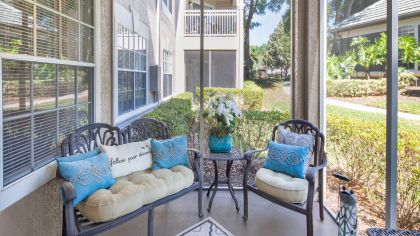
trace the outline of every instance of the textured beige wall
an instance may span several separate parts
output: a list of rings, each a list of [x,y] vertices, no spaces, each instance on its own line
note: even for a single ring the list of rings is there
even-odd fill
[[[112,52],[112,0],[101,0],[101,7],[100,12],[101,16],[100,23],[101,45],[100,50],[100,67],[101,69],[99,78],[96,78],[96,82],[100,83],[101,99],[101,118],[100,122],[108,123],[112,123],[112,61],[113,57]]]
[[[53,180],[0,213],[0,236],[56,236],[61,234],[62,206],[59,193],[59,188],[57,182]],[[99,95],[101,100],[100,111],[101,122],[112,123],[112,18],[112,0],[101,0],[100,17],[100,57],[97,63],[100,64],[100,70],[96,80],[100,87],[100,93]],[[161,54],[159,46],[159,42],[156,38],[156,11],[155,0],[118,0],[126,9],[130,6],[140,13],[141,21],[149,26],[149,65],[153,65],[157,64],[159,60],[156,56]],[[160,31],[175,48],[175,28],[173,25],[174,20],[162,17]]]
[[[59,188],[57,182],[53,180],[0,213],[0,236],[54,236],[61,235],[62,206],[59,193]],[[95,79],[101,85],[101,122],[111,122],[112,98],[111,94],[112,70],[112,46],[111,42],[112,26],[112,0],[101,0],[101,7],[100,11],[101,17],[101,58],[99,61],[101,68],[100,75]]]
[[[292,80],[293,117],[299,119],[304,119],[310,121],[319,127],[320,123],[320,47],[320,0],[294,0],[292,3]]]
[[[62,210],[57,181],[51,181],[26,197],[3,211],[0,214],[0,236],[52,236],[61,235],[61,226]]]

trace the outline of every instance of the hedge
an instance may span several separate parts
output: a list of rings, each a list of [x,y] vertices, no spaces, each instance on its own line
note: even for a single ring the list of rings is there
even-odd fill
[[[336,97],[349,97],[372,96],[386,95],[387,82],[386,84],[387,78],[383,78],[381,79],[354,79],[332,80],[327,80],[327,96]],[[399,84],[399,89],[404,89],[417,79],[415,76],[410,73],[405,73],[400,75]]]
[[[386,150],[386,128],[384,122],[375,122],[371,120],[364,120],[363,118],[345,117],[338,114],[329,114],[327,120],[327,148],[329,160],[329,171],[342,173],[350,177],[357,188],[355,188],[358,195],[367,196],[368,202],[364,203],[377,206],[383,205],[385,197],[384,189],[386,176],[386,160],[385,156]],[[400,228],[420,230],[420,137],[420,132],[401,126],[398,130],[398,192],[399,196],[398,205],[398,225]],[[384,211],[378,214],[384,215]]]
[[[230,88],[208,87],[204,88],[204,101],[206,104],[210,97],[215,96],[226,94],[231,94],[240,98],[242,103],[241,106],[243,110],[257,110],[255,111],[261,110],[262,106],[263,98],[263,90],[252,82],[250,81],[246,81],[243,89]],[[197,88],[196,93],[199,98],[200,92],[199,88]]]
[[[271,138],[273,129],[276,124],[283,122],[290,119],[290,114],[286,112],[272,111],[243,111],[244,118],[240,123],[238,128],[235,131],[233,137],[235,145],[239,147],[244,151],[249,150],[253,148],[258,149],[264,149],[268,143]]]
[[[192,93],[183,93],[179,95],[172,98],[168,101],[161,104],[156,109],[149,113],[145,115],[145,117],[152,118],[166,123],[168,127],[171,136],[184,135],[189,134],[191,127],[194,123],[196,114],[193,110],[193,105],[192,100],[193,96]]]

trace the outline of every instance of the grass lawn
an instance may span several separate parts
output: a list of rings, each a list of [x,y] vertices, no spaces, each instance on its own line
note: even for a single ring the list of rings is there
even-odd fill
[[[263,105],[263,110],[269,110],[290,111],[290,96],[284,91],[282,81],[273,79],[261,79],[253,81],[264,90]],[[367,112],[362,112],[350,109],[332,105],[327,105],[327,116],[330,114],[336,114],[341,116],[345,116],[350,118],[368,120],[375,122],[383,122],[385,125],[386,117],[384,114]],[[399,96],[399,103],[400,111],[403,107],[403,104],[411,104],[419,113],[413,113],[416,114],[420,114],[420,99],[416,97]],[[401,126],[415,130],[420,130],[420,121],[413,121],[400,118],[399,121],[399,126]],[[365,97],[367,102],[384,102],[385,105],[385,96],[368,96],[370,97]],[[348,102],[354,101],[356,103],[368,105],[369,104],[362,103],[364,98],[336,98]]]
[[[368,96],[364,97],[343,98],[337,97],[330,97],[333,99],[349,102],[376,107],[385,109],[386,107],[386,96]],[[420,97],[416,97],[406,96],[399,95],[398,102],[398,111],[403,112],[420,115]]]
[[[263,110],[268,111],[274,110],[279,111],[286,111],[290,112],[290,95],[284,91],[282,81],[276,79],[272,79],[262,79],[254,80],[255,84],[262,88],[264,90],[263,105]]]
[[[375,122],[379,122],[385,124],[386,120],[386,116],[384,114],[368,112],[363,112],[346,108],[341,107],[332,105],[327,105],[327,120],[329,114],[333,114],[338,116],[345,117],[357,120],[363,120]],[[399,127],[402,127],[420,131],[420,121],[409,120],[401,118],[400,118],[398,122]]]

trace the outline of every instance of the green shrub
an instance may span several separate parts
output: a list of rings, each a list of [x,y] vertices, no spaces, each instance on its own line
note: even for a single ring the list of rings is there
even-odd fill
[[[244,151],[249,150],[253,148],[258,149],[264,149],[268,143],[271,138],[273,129],[276,124],[283,122],[290,118],[290,114],[286,112],[272,111],[243,111],[244,118],[235,132],[233,136],[235,145],[239,147]]]
[[[204,88],[204,101],[206,104],[210,97],[215,96],[219,96],[225,94],[231,94],[235,96],[240,98],[240,102],[242,110],[261,110],[262,106],[263,96],[263,90],[259,87],[252,81],[246,81],[243,89],[239,89],[233,88],[224,88],[208,87]],[[196,89],[198,98],[200,94],[199,87]]]
[[[353,51],[349,51],[347,54],[339,56],[333,55],[328,56],[327,61],[327,73],[328,79],[350,79],[355,70],[356,63],[355,59],[355,55]]]
[[[387,89],[386,81],[386,77],[381,79],[371,79],[367,80],[361,79],[355,79],[333,80],[327,80],[327,96],[334,97],[349,97],[372,96],[377,96],[386,94],[386,87]],[[400,77],[399,82],[399,89],[405,89],[409,85],[410,81],[414,80],[415,76],[407,73]]]
[[[161,104],[156,109],[149,113],[145,115],[145,117],[152,118],[166,123],[168,127],[171,136],[184,135],[188,135],[190,131],[191,127],[194,123],[196,114],[193,110],[193,106],[192,101],[193,96],[192,93],[183,93],[179,95],[172,98],[168,101]]]
[[[385,199],[385,193],[384,189],[386,176],[385,166],[386,140],[386,128],[384,122],[373,122],[362,118],[358,119],[354,117],[345,117],[334,114],[329,114],[327,121],[327,146],[329,161],[329,169],[334,172],[344,173],[350,177],[359,196],[367,196],[368,204],[378,206],[383,206]],[[420,146],[420,132],[403,127],[399,127],[398,140],[398,156],[399,160],[398,165],[398,226],[402,228],[420,230]],[[379,212],[378,215],[384,215],[384,212]],[[384,208],[378,207],[379,210]]]

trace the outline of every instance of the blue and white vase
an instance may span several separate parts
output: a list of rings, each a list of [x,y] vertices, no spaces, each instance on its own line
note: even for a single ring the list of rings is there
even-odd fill
[[[221,137],[219,137],[215,135],[210,135],[209,140],[209,146],[210,152],[215,153],[228,153],[231,151],[232,147],[232,136],[233,135],[229,134]]]

